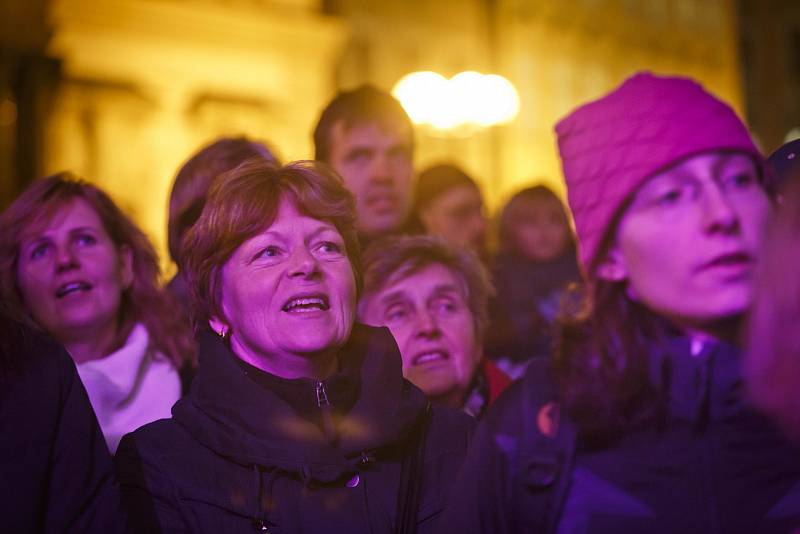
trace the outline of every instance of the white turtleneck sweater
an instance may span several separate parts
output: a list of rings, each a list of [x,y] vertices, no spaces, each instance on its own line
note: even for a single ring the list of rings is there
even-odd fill
[[[77,369],[88,395],[109,449],[113,455],[122,436],[149,422],[171,416],[171,407],[180,398],[181,386],[179,374],[170,361],[154,351],[148,351],[149,335],[143,324],[139,323],[134,327],[124,345],[118,350],[103,358],[78,364]]]

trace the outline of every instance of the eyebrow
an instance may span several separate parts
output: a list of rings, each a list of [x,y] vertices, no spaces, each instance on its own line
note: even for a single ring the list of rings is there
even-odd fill
[[[439,296],[439,295],[452,293],[461,294],[457,286],[453,284],[440,284],[435,286],[432,294],[434,296]]]
[[[386,305],[392,304],[399,301],[403,300],[407,300],[408,298],[404,290],[396,290],[387,294],[380,298],[380,303]]]
[[[30,235],[23,235],[20,240],[21,244],[29,240],[30,244],[38,243],[47,240],[51,240],[52,238],[49,234],[45,232],[34,236]],[[81,226],[79,227],[71,228],[68,232],[70,235],[81,232],[88,232],[97,233],[98,231],[96,228],[87,226]]]
[[[430,293],[430,297],[436,297],[453,293],[461,295],[458,288],[455,284],[437,284]],[[401,289],[385,294],[380,300],[381,303],[387,305],[408,298],[405,291]]]

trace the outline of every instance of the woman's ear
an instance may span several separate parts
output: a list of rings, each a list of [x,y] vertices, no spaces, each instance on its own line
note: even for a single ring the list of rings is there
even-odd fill
[[[122,244],[119,248],[120,272],[123,291],[129,289],[133,283],[134,278],[133,261],[133,254],[130,246],[126,244]]]
[[[613,282],[620,282],[628,279],[628,272],[626,264],[618,246],[615,246],[611,248],[597,268],[597,277],[603,280]]]
[[[219,337],[225,338],[229,332],[229,328],[227,324],[223,321],[215,316],[209,319],[209,325],[212,331],[216,333]]]

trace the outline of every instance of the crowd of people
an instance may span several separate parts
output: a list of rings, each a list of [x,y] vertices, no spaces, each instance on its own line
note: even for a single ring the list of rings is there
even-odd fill
[[[157,256],[148,239],[102,190],[66,172],[36,181],[0,214],[0,439],[3,512],[13,532],[437,532],[589,534],[618,533],[791,533],[800,529],[800,338],[800,289],[791,258],[800,255],[800,141],[787,144],[766,159],[733,109],[690,79],[638,73],[609,93],[572,111],[555,126],[569,204],[543,184],[521,189],[509,199],[492,225],[477,181],[452,161],[414,172],[414,126],[394,97],[370,85],[339,93],[322,112],[313,133],[315,160],[282,163],[267,145],[243,137],[218,139],[191,156],[175,175],[169,205],[169,252],[179,272],[163,285]]]

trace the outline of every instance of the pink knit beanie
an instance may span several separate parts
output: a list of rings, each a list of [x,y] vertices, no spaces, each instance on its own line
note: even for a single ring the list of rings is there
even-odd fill
[[[598,250],[621,206],[650,176],[683,159],[708,151],[740,151],[751,155],[763,172],[764,161],[743,123],[729,106],[704,90],[698,83],[686,78],[657,76],[650,73],[637,73],[606,96],[577,108],[555,126],[570,207],[574,218],[579,244],[579,256],[586,273],[591,277]]]

